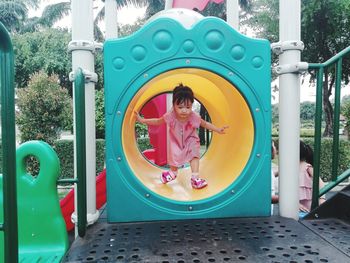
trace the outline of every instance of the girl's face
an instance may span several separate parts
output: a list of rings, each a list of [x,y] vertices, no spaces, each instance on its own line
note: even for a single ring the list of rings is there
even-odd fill
[[[188,119],[192,111],[192,102],[190,101],[184,101],[179,104],[176,104],[176,103],[173,105],[174,109],[176,115],[179,120],[183,120],[184,121]]]

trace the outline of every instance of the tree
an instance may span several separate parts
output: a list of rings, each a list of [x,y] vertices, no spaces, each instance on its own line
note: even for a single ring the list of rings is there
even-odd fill
[[[128,24],[122,25],[118,28],[118,30],[120,37],[122,37],[127,36],[132,34],[141,28],[145,22],[146,19],[144,18],[138,18],[136,22],[132,24]]]
[[[348,29],[350,26],[350,2],[347,0],[305,0],[301,2],[301,38],[304,43],[305,47],[302,53],[302,60],[315,63],[321,63],[329,59],[346,47],[350,45],[350,33]],[[278,42],[278,29],[279,0],[257,0],[254,5],[251,17],[247,22],[257,32],[257,36],[266,38],[272,42]],[[333,71],[326,74],[323,90],[323,107],[325,114],[326,125],[323,136],[330,136],[333,131],[333,108],[330,99],[335,80]],[[342,79],[347,84],[349,80],[350,70],[348,59],[343,65]],[[310,71],[311,77],[311,81],[314,81],[315,77],[314,73]]]
[[[0,22],[6,27],[9,32],[16,32],[20,31],[22,26],[24,22],[28,18],[28,14],[29,8],[37,9],[41,0],[4,0],[0,2]]]
[[[30,140],[42,140],[52,145],[59,135],[61,130],[72,120],[72,109],[71,100],[66,89],[62,88],[58,83],[58,77],[54,75],[50,76],[43,72],[40,72],[33,75],[27,87],[17,91],[18,99],[17,103],[18,109],[17,117],[16,121],[21,132],[21,140],[22,142]]]
[[[42,13],[43,14],[39,17],[35,17],[28,19],[24,23],[22,32],[31,32],[38,31],[43,28],[51,28],[54,24],[55,23],[60,20],[65,16],[69,14],[71,5],[70,1],[64,1],[66,2],[61,2],[54,4],[53,4],[46,6]]]
[[[302,102],[300,105],[300,119],[303,121],[312,121],[314,120],[315,112],[315,103],[313,102],[305,101],[307,102]]]
[[[305,45],[305,48],[302,54],[302,58],[304,61],[320,63],[326,61],[346,47],[350,45],[350,34],[349,30],[350,24],[350,2],[346,0],[313,0],[311,1],[303,1],[304,5],[302,7],[302,39]],[[333,133],[333,107],[330,101],[330,98],[335,81],[335,76],[334,72],[328,71],[325,75],[325,79],[323,87],[323,107],[325,116],[326,126],[323,135],[326,136],[331,136]],[[348,61],[344,61],[342,72],[342,78],[345,83],[349,83],[350,65]]]
[[[42,0],[4,0],[0,2],[0,22],[2,22],[9,32],[18,33],[32,32],[41,28],[50,28],[53,24],[61,19],[66,15],[67,15],[70,9],[70,1],[66,1],[50,5],[49,5],[44,9],[41,17],[28,18],[28,13],[30,8],[37,9],[41,1]]]
[[[60,85],[64,87],[68,90],[71,90],[71,84],[68,78],[71,67],[71,56],[67,51],[67,46],[71,38],[69,33],[65,30],[59,29],[48,29],[41,32],[27,33],[20,35],[15,35],[13,39],[15,58],[15,81],[18,88],[26,87],[31,75],[36,72],[42,71],[49,75],[58,74]]]

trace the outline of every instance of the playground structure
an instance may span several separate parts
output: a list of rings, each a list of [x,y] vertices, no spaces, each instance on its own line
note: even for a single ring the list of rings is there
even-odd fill
[[[266,216],[270,214],[270,140],[270,46],[267,41],[250,39],[238,33],[220,19],[199,17],[194,11],[173,9],[159,14],[134,35],[120,40],[106,41],[104,47],[106,88],[106,141],[111,142],[107,147],[106,157],[107,161],[108,217],[109,222],[120,221],[124,222],[137,221],[239,216]],[[178,182],[164,186],[159,181],[160,169],[146,161],[137,149],[134,131],[135,119],[132,114],[135,110],[139,112],[144,104],[159,94],[171,91],[181,81],[193,89],[197,99],[205,106],[213,122],[220,126],[226,124],[231,127],[225,136],[213,136],[209,149],[201,159],[201,175],[209,181],[209,188],[194,192],[185,179],[189,177],[189,168],[182,169]],[[230,162],[220,157],[224,152],[230,158],[234,158],[236,162]],[[194,16],[197,21],[193,25],[188,23]],[[127,201],[131,206],[122,206]],[[211,176],[219,172],[221,176]]]
[[[268,216],[270,212],[270,132],[269,77],[269,44],[265,41],[248,39],[240,35],[222,22],[212,18],[198,19],[193,25],[185,27],[176,19],[158,17],[129,39],[107,41],[105,48],[105,57],[107,90],[106,96],[107,134],[107,170],[108,220],[112,222],[124,222],[150,220],[169,220],[203,218],[258,216]],[[213,121],[217,123],[229,123],[232,129],[225,140],[214,136],[210,148],[201,161],[201,165],[213,173],[213,167],[224,167],[223,158],[217,158],[217,153],[233,156],[237,162],[222,170],[224,180],[210,180],[211,189],[193,194],[189,190],[184,181],[161,188],[155,182],[160,169],[148,163],[137,149],[133,132],[135,120],[132,116],[133,110],[140,110],[147,101],[159,93],[169,91],[179,80],[190,83],[199,99],[208,110]],[[295,126],[299,117],[289,108],[281,118],[288,118],[291,113],[291,129],[281,124],[280,133],[281,177],[280,214],[284,217],[296,218],[297,204],[295,177],[286,175],[295,173],[297,169],[293,164],[293,160],[298,158],[298,142],[293,145],[288,144],[300,140]],[[88,211],[77,216],[88,214],[87,219],[83,225],[92,224],[99,213],[96,209],[96,193],[89,190]],[[12,242],[10,247],[8,222],[6,225],[4,239],[6,255],[17,255]],[[237,225],[258,225],[255,221],[240,219],[236,221],[225,221],[224,227]],[[324,260],[332,260],[336,255],[340,261],[348,259],[343,255],[338,255],[331,249],[326,249],[327,257],[320,257]],[[281,77],[287,82],[290,74],[292,86],[298,79],[297,71],[286,71]],[[281,93],[288,93],[289,102],[285,101],[286,107],[297,98],[297,94],[290,94],[292,89],[282,88]],[[142,223],[138,223],[134,229],[131,224],[124,227],[135,230],[134,242],[138,238]],[[295,41],[298,50],[289,49],[284,45],[279,46],[286,52],[300,53],[299,42]],[[5,178],[12,171],[4,168],[4,196],[8,195]],[[171,221],[167,227],[174,228],[174,222],[186,229],[186,222]],[[280,218],[278,231],[282,231],[289,223]],[[275,219],[266,219],[262,225],[274,227]],[[285,13],[289,4],[294,8],[297,3],[280,2]],[[94,80],[94,74],[85,70],[85,78]],[[13,216],[4,199],[5,217],[9,214]],[[96,189],[94,177],[87,189]],[[11,149],[5,145],[4,152],[8,159]],[[19,252],[26,251],[19,238]],[[118,88],[113,87],[119,70]],[[216,223],[214,219],[205,225],[214,227]],[[77,154],[78,158],[87,155],[84,151]],[[61,241],[61,256],[66,248]],[[236,118],[235,113],[241,118],[240,123],[235,122]],[[298,70],[305,66],[297,62]],[[230,56],[222,54],[222,50],[229,52]],[[118,231],[122,229],[123,225],[117,225]],[[82,145],[87,144],[86,140],[81,140]],[[130,75],[123,74],[125,68]],[[268,94],[261,88],[266,86]],[[84,231],[80,231],[79,235],[84,236]],[[77,2],[73,1],[73,6],[77,7]],[[68,261],[75,258],[68,256]],[[77,79],[78,73],[72,77]],[[28,249],[32,254],[36,251]],[[232,102],[237,108],[227,102]],[[184,168],[184,174],[189,172]],[[15,190],[13,196],[16,201]],[[59,260],[59,256],[52,260]],[[112,229],[111,236],[115,235]]]

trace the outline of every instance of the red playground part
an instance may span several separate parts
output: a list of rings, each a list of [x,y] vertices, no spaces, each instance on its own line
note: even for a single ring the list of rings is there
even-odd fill
[[[150,139],[150,143],[154,149],[149,149],[144,152],[143,153],[146,158],[157,165],[162,166],[167,164],[167,129],[165,124],[158,126],[148,126],[148,130]],[[158,95],[158,96],[147,102],[140,112],[144,115],[145,118],[157,118],[162,116],[167,110],[167,105],[166,101],[167,96],[166,94]],[[150,152],[146,152],[149,150],[154,150]]]
[[[71,221],[71,216],[74,211],[74,189],[72,189],[60,202],[61,211],[65,221],[67,231],[71,231],[74,227],[74,225]],[[106,170],[104,169],[96,178],[96,208],[98,209],[102,207],[106,202]]]

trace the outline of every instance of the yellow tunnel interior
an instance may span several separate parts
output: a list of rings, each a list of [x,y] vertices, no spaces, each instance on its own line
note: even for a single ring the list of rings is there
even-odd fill
[[[145,84],[135,95],[130,103],[125,115],[122,127],[122,138],[123,148],[128,164],[135,175],[145,187],[159,195],[177,201],[195,201],[211,197],[221,192],[233,183],[243,171],[247,163],[251,153],[254,141],[254,122],[248,104],[242,95],[232,83],[212,72],[195,68],[183,68],[162,73]],[[206,188],[199,190],[192,189],[190,182],[191,171],[189,167],[180,169],[177,179],[165,185],[160,182],[161,168],[149,162],[140,152],[137,146],[135,134],[135,123],[136,119],[133,113],[135,111],[139,112],[144,105],[155,96],[165,92],[171,92],[180,82],[192,88],[196,99],[202,103],[207,110],[213,124],[220,127],[228,124],[229,128],[224,135],[214,133],[209,147],[200,160],[200,176],[209,182]]]

